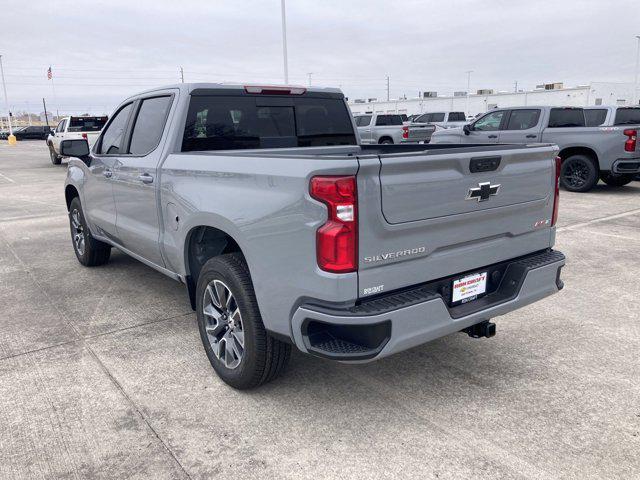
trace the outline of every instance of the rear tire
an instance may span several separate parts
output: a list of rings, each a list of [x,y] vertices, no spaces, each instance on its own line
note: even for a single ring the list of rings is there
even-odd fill
[[[62,156],[57,155],[52,145],[50,143],[49,148],[50,157],[52,164],[56,165],[60,165],[62,160]]]
[[[562,161],[560,184],[567,190],[573,192],[586,192],[590,190],[597,184],[599,176],[596,164],[593,159],[585,155],[571,155]]]
[[[393,140],[389,138],[384,138],[379,141],[379,144],[394,144]]]
[[[111,246],[93,238],[85,219],[79,197],[74,197],[70,204],[69,215],[72,243],[78,261],[84,266],[91,267],[105,264],[109,259],[111,250]]]
[[[615,187],[621,187],[628,184],[634,180],[634,174],[625,174],[615,175],[610,172],[607,172],[600,175],[600,179],[605,183],[610,186]]]
[[[272,337],[266,332],[258,307],[248,267],[240,254],[232,253],[212,258],[205,263],[198,277],[196,293],[196,308],[198,324],[202,342],[206,353],[213,368],[221,379],[235,389],[250,389],[270,381],[282,373],[290,357],[291,346]]]

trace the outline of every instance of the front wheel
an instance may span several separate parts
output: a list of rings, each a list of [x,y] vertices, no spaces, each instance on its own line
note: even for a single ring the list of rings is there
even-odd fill
[[[598,170],[594,162],[590,157],[583,155],[572,155],[562,161],[560,183],[567,190],[573,192],[586,192],[592,189],[598,183]]]
[[[237,389],[247,389],[256,387],[273,379],[283,371],[289,359],[291,346],[271,337],[266,331],[259,311],[248,268],[242,256],[234,253],[212,258],[206,262],[199,274],[196,291],[198,324],[202,342],[212,367],[224,382]]]
[[[109,260],[111,249],[110,245],[95,239],[91,234],[86,222],[79,198],[75,197],[71,202],[69,210],[70,229],[74,251],[78,260],[82,265],[90,267],[104,264]]]
[[[62,157],[58,155],[55,151],[54,147],[50,143],[49,148],[50,157],[52,164],[57,165],[61,164]]]
[[[615,187],[620,187],[626,185],[634,180],[634,174],[623,174],[615,175],[610,172],[604,173],[599,176],[603,182],[610,186]]]

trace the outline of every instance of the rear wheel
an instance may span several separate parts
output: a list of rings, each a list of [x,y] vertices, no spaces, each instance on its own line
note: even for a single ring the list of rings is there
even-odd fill
[[[563,160],[561,168],[561,184],[566,190],[574,192],[586,192],[592,189],[598,181],[598,170],[593,159],[584,155],[573,155]]]
[[[392,139],[388,138],[382,138],[379,142],[379,144],[392,144],[394,143]]]
[[[111,246],[93,238],[87,225],[79,198],[75,197],[71,202],[69,210],[69,215],[71,234],[74,251],[79,262],[83,265],[88,267],[101,265],[107,262],[110,256]]]
[[[50,143],[49,148],[50,157],[52,164],[57,165],[61,164],[62,157],[56,154],[54,147]]]
[[[212,258],[206,262],[199,274],[196,293],[198,326],[205,351],[214,370],[224,382],[237,389],[247,389],[256,387],[273,379],[283,371],[289,359],[291,346],[271,337],[265,330],[258,307],[248,268],[242,256],[234,253]]]
[[[609,172],[601,174],[600,179],[605,183],[610,186],[615,187],[620,187],[626,185],[634,180],[634,174],[623,174],[617,175],[610,173],[612,172]]]

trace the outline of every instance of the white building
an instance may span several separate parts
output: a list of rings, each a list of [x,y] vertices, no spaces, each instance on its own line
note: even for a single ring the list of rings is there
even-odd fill
[[[490,90],[484,90],[482,94],[472,92],[468,97],[460,92],[456,92],[454,96],[442,96],[384,101],[364,102],[350,99],[349,104],[353,114],[370,113],[395,113],[411,115],[425,112],[448,111],[467,111],[467,115],[475,115],[499,107],[525,106],[529,105],[548,106],[630,105],[632,105],[634,84],[629,83],[593,82],[588,85],[566,88],[560,83],[551,84],[543,85],[532,91],[504,92],[494,92]]]

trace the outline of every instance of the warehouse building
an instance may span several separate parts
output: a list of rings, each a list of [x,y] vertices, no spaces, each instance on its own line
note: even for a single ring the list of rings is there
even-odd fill
[[[411,115],[425,112],[448,111],[466,111],[468,115],[475,115],[499,107],[525,106],[529,105],[546,106],[575,106],[608,105],[628,106],[634,103],[634,85],[630,83],[592,82],[591,84],[565,88],[562,82],[556,82],[538,85],[535,90],[512,92],[496,92],[490,89],[483,89],[473,92],[467,97],[467,92],[455,92],[453,96],[440,96],[435,92],[423,92],[420,98],[379,101],[375,99],[360,99],[350,100],[349,104],[353,114],[370,113],[395,113]]]

